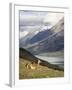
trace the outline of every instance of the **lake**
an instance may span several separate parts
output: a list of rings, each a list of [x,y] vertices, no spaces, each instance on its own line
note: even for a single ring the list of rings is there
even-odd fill
[[[59,67],[64,68],[64,58],[62,57],[51,57],[45,56],[35,55],[36,57],[48,62],[52,64],[58,65]]]

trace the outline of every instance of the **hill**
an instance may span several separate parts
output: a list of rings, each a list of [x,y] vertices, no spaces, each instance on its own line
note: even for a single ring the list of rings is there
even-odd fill
[[[20,50],[19,55],[20,53],[19,62],[19,79],[25,79],[38,78],[49,78],[54,77],[52,78],[57,77],[63,77],[64,75],[64,70],[63,69],[58,67],[59,66],[53,65],[47,62],[37,58],[34,56],[28,51],[22,48],[20,48]],[[37,63],[38,61],[39,59],[41,61],[40,66],[39,64],[35,70],[29,69],[26,67],[26,64],[31,64],[33,62]]]
[[[45,66],[49,68],[51,68],[57,70],[64,71],[64,69],[56,65],[48,63],[48,62],[40,59],[31,54],[31,53],[23,48],[20,48],[19,51],[19,57],[24,59],[32,63],[32,62],[37,63],[38,63],[38,60],[42,61],[40,63],[40,65]]]
[[[31,63],[31,62],[22,58],[20,58],[19,61],[19,79],[27,79],[40,78],[52,78],[56,77],[54,78],[59,77],[64,77],[64,71],[55,70],[51,68],[46,67],[46,66],[39,65],[35,70],[29,69],[28,70],[25,66],[28,62],[28,64]]]

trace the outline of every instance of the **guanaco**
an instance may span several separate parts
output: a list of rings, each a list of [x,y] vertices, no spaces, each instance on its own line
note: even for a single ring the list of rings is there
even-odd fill
[[[25,65],[27,69],[31,69],[34,70],[37,68],[37,65],[38,67],[41,62],[42,61],[38,60],[37,64],[34,62],[30,64],[27,64]]]
[[[29,64],[27,64],[25,65],[27,69],[31,69],[34,70],[37,68],[37,64],[33,63]]]

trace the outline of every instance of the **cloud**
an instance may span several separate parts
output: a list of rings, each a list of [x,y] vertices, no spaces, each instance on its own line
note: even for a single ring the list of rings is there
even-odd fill
[[[48,25],[49,24],[54,26],[59,20],[63,17],[64,13],[60,13],[48,12],[40,11],[42,12],[38,11],[25,11],[21,10],[20,13],[20,18],[19,22],[20,26],[31,26],[32,24],[32,26],[36,25],[34,26],[39,25],[47,24]]]
[[[59,20],[63,18],[64,14],[65,13],[49,13],[45,16],[44,20],[44,24],[45,23],[49,22],[53,27],[56,23],[58,23]]]
[[[29,32],[27,31],[22,31],[24,32],[20,32],[20,38],[22,38],[26,36]]]
[[[20,25],[26,25],[24,26],[29,25],[38,25],[43,23],[43,20],[45,16],[47,13],[48,12],[44,12],[32,11],[20,11]]]
[[[19,16],[20,20],[19,18],[20,30],[20,38],[21,38],[25,37],[29,34],[27,33],[34,32],[34,34],[37,34],[39,30],[40,31],[45,30],[45,29],[49,29],[55,25],[57,22],[58,24],[58,22],[62,17],[63,19],[64,13],[60,13],[48,12],[40,11],[42,12],[38,11],[25,11],[21,10],[20,13],[20,18]]]

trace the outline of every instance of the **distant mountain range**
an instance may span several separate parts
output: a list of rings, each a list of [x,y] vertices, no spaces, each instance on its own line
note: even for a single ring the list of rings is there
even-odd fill
[[[64,18],[62,18],[57,24],[50,29],[44,29],[44,30],[39,32],[39,33],[32,37],[34,38],[30,39],[29,43],[32,44],[42,40],[48,37],[56,32],[59,32],[58,34],[62,34],[62,35],[64,34],[60,32],[61,30],[63,33],[64,30]]]
[[[20,44],[20,47],[24,48],[29,51],[33,54],[38,54],[46,52],[52,52],[62,50],[64,49],[64,18],[62,18],[57,24],[50,29],[46,29],[39,32],[36,32],[38,33],[33,35],[34,31],[32,34],[31,32],[29,36],[27,36],[28,38],[25,43],[23,40],[22,40]],[[29,37],[30,35],[30,39]]]
[[[58,23],[49,30],[47,30],[40,32],[33,37],[33,38],[29,40],[30,45],[27,47],[25,48],[33,54],[39,54],[43,52],[43,53],[46,52],[52,52],[62,50],[64,49],[64,18],[62,18]]]

